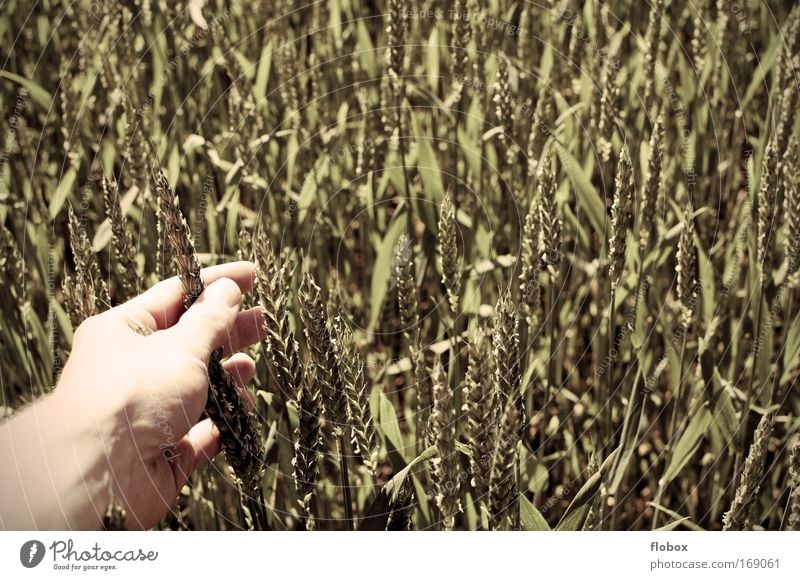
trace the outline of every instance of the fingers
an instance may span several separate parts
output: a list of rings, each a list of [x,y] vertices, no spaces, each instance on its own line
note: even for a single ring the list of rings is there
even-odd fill
[[[238,387],[243,388],[248,382],[252,380],[256,372],[256,367],[255,363],[251,357],[243,353],[236,353],[222,364],[224,369],[234,380]]]
[[[176,446],[174,460],[170,461],[176,486],[176,490],[180,490],[187,481],[193,472],[220,452],[221,444],[219,432],[210,419],[204,419],[193,426]]]
[[[255,363],[251,357],[243,353],[235,354],[222,364],[223,368],[233,379],[239,389],[239,393],[246,399],[251,408],[255,408],[255,399],[251,392],[245,389],[246,385],[252,380],[256,372],[256,367]]]
[[[236,321],[224,346],[224,355],[228,356],[242,349],[252,345],[260,341],[266,336],[265,323],[265,319],[263,311],[260,307],[254,307],[238,314]]]
[[[158,283],[142,294],[113,309],[135,324],[153,331],[166,329],[174,325],[184,312],[182,286],[177,276]],[[207,287],[223,278],[233,280],[238,286],[241,293],[246,293],[252,290],[254,285],[255,267],[252,262],[238,261],[205,268],[201,271],[201,276]]]
[[[160,337],[185,349],[190,353],[207,362],[212,352],[225,344],[229,343],[238,318],[242,295],[239,286],[231,279],[223,278],[209,285],[198,299],[174,326],[160,333]]]
[[[219,453],[221,449],[220,432],[210,419],[206,418],[192,426],[188,432],[177,444],[170,459],[177,491],[186,483],[193,472]],[[252,394],[243,387],[256,375],[256,365],[252,358],[243,353],[237,353],[223,363],[224,370],[231,375],[240,391],[251,405],[255,404]]]

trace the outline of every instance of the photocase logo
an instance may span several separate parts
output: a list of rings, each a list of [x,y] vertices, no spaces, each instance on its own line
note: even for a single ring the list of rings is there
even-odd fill
[[[20,560],[22,565],[27,568],[33,568],[40,564],[44,557],[46,549],[43,543],[37,540],[30,540],[23,544],[20,550]]]

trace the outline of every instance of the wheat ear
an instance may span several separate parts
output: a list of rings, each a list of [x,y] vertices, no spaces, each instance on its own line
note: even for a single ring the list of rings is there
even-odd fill
[[[631,163],[627,148],[623,146],[618,163],[615,185],[614,198],[611,211],[611,234],[609,244],[609,276],[612,293],[616,290],[625,268],[625,257],[627,237],[633,226],[633,199],[634,187]],[[613,341],[613,336],[608,338]]]
[[[786,524],[785,529],[795,531],[800,531],[800,436],[796,436],[795,441],[791,453],[789,471],[789,496],[787,501],[786,518]]]
[[[494,439],[494,423],[485,419],[493,414],[494,398],[491,358],[489,354],[489,343],[484,329],[478,326],[471,332],[468,344],[468,360],[462,393],[462,410],[466,416],[466,439],[472,453],[470,461],[471,473],[471,484],[475,492],[475,498],[479,501],[488,501],[489,481]]]
[[[136,252],[131,234],[127,227],[126,221],[120,205],[118,187],[116,181],[109,182],[104,175],[101,181],[106,214],[111,225],[112,233],[112,242],[115,260],[116,271],[121,280],[120,301],[126,300],[137,294],[138,282],[137,270],[135,258]]]
[[[230,377],[224,370],[221,363],[222,349],[218,349],[212,353],[208,365],[209,395],[206,407],[206,412],[218,428],[225,456],[244,487],[246,494],[260,494],[260,484],[263,473],[263,451],[258,423],[254,414]],[[167,235],[183,290],[183,300],[186,310],[194,303],[204,289],[200,266],[187,222],[180,210],[177,197],[170,186],[164,173],[159,170],[155,177],[156,189]],[[257,525],[262,526],[266,525],[264,512],[250,515],[261,518]]]
[[[447,530],[452,530],[455,523],[455,517],[460,510],[459,497],[458,460],[455,442],[455,412],[453,402],[453,394],[439,357],[437,355],[430,374],[434,400],[432,420],[435,431],[435,443],[437,451],[437,457],[433,459],[433,479],[436,503],[442,516],[443,527]]]
[[[753,442],[748,453],[730,509],[723,516],[723,530],[728,531],[734,530],[751,529],[753,522],[752,521],[764,472],[764,465],[769,437],[772,430],[773,422],[772,414],[768,412],[763,415],[756,429]]]
[[[439,243],[439,261],[442,274],[442,282],[446,290],[450,315],[453,319],[457,316],[461,283],[460,260],[458,250],[458,229],[455,210],[449,191],[445,196],[441,206],[438,225]]]
[[[290,326],[287,307],[289,298],[286,291],[293,271],[293,264],[286,262],[279,264],[277,256],[265,231],[261,229],[257,234],[255,242],[257,291],[265,319],[264,328],[266,332],[264,340],[265,350],[271,362],[279,387],[287,398],[296,399],[303,381],[303,377],[299,354],[299,347]]]
[[[376,474],[378,449],[378,439],[370,408],[370,391],[364,365],[356,347],[355,338],[351,329],[338,315],[334,320],[334,324],[338,338],[337,353],[342,373],[345,394],[347,401],[347,416],[352,432],[352,442],[356,451],[361,457],[365,466],[374,478]]]

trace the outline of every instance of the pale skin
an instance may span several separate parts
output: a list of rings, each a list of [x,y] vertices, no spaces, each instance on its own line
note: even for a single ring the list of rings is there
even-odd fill
[[[242,294],[253,290],[254,266],[251,262],[235,262],[205,269],[201,275],[208,288],[191,308],[184,312],[181,285],[177,277],[161,282],[130,301],[86,320],[74,333],[73,348],[54,391],[0,425],[0,529],[99,529],[113,493],[127,512],[126,525],[132,529],[150,528],[166,515],[183,485],[194,471],[220,451],[220,434],[209,419],[202,419],[208,391],[207,364],[212,352],[222,346],[227,357],[223,365],[241,389],[255,375],[255,364],[249,356],[236,352],[262,339],[264,316],[259,308],[241,310]]]

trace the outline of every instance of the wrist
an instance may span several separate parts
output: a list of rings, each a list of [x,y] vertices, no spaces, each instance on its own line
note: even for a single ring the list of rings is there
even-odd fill
[[[105,408],[90,398],[74,396],[61,385],[40,404],[26,411],[32,415],[28,420],[27,430],[38,432],[31,454],[35,468],[37,458],[40,463],[39,470],[45,470],[44,484],[29,484],[36,475],[31,473],[23,482],[32,493],[38,493],[42,507],[45,517],[43,523],[36,522],[37,528],[99,529],[110,499],[112,480],[111,473],[111,460],[117,454],[120,439],[117,414],[110,408]]]

